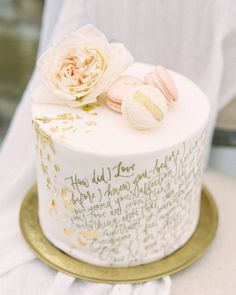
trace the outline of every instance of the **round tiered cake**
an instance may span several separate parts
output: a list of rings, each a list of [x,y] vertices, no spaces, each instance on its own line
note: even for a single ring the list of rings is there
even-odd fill
[[[199,217],[203,153],[204,149],[205,133],[209,112],[208,100],[201,90],[191,81],[178,73],[169,71],[176,85],[180,99],[170,107],[164,119],[154,128],[146,130],[137,130],[128,125],[121,115],[109,109],[101,97],[94,103],[75,108],[63,105],[33,103],[33,124],[36,132],[37,164],[39,208],[39,219],[45,236],[57,247],[75,258],[97,265],[113,267],[139,265],[163,258],[181,247],[192,235],[197,225]],[[142,79],[153,67],[147,64],[135,63],[124,73]]]

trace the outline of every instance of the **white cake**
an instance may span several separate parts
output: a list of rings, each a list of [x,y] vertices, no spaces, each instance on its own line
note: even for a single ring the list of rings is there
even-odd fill
[[[179,92],[179,100],[169,110],[164,120],[155,128],[143,131],[132,128],[122,119],[121,115],[110,110],[100,99],[96,105],[74,108],[52,104],[33,104],[33,121],[36,133],[39,217],[44,234],[54,245],[66,253],[76,258],[92,264],[115,267],[145,264],[163,258],[181,247],[192,236],[199,220],[202,167],[205,133],[209,112],[209,105],[206,97],[200,89],[191,81],[178,73],[170,71]],[[129,68],[126,73],[142,78],[153,66],[137,63]]]

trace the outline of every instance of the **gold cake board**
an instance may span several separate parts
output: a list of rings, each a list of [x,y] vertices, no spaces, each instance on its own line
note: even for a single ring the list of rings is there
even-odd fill
[[[49,242],[44,235],[41,229],[38,217],[38,202],[36,185],[26,195],[21,207],[20,216],[20,224],[21,230],[26,241],[38,258],[53,268],[76,278],[103,283],[138,283],[160,278],[180,271],[188,267],[200,257],[201,257],[213,240],[217,229],[218,221],[218,214],[216,205],[214,199],[204,186],[202,190],[201,210],[199,222],[195,232],[189,241],[183,246],[172,254],[158,261],[138,266],[123,268],[102,267],[86,263],[76,259],[64,253]]]

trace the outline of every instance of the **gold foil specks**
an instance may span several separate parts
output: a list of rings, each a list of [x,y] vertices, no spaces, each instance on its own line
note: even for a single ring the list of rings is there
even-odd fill
[[[88,244],[83,241],[82,240],[79,236],[77,239],[77,241],[82,248],[86,247],[87,245]]]
[[[61,196],[63,200],[63,204],[65,208],[71,211],[75,210],[76,206],[73,204],[72,204],[71,200],[73,193],[71,190],[65,187],[64,186],[61,190]]]
[[[73,129],[73,126],[71,124],[70,126],[62,127],[62,130],[68,130]]]
[[[47,161],[49,162],[51,159],[49,153],[47,156]]]
[[[56,164],[54,166],[55,171],[58,172],[60,171],[60,167]]]
[[[56,116],[56,120],[63,120],[74,121],[75,120],[75,116],[74,116],[70,113],[62,113],[64,114],[59,114]]]
[[[86,112],[87,112],[94,109],[94,106],[90,104],[91,105],[85,105],[81,107],[82,110]]]
[[[51,202],[49,211],[51,215],[56,214],[57,214],[57,205],[56,200],[52,199]]]
[[[53,199],[51,202],[51,207],[54,208],[57,206],[56,201]]]
[[[82,103],[84,98],[82,97],[76,97],[76,101]]]
[[[66,138],[64,134],[61,134],[58,138],[58,139],[61,143],[65,141]]]
[[[42,171],[44,174],[48,174],[48,168],[47,164],[46,164],[43,162],[41,162],[41,167]]]
[[[85,123],[89,126],[96,126],[97,125],[95,121],[89,121]]]
[[[38,117],[34,119],[37,121],[39,121],[46,124],[49,123],[53,122],[54,121],[61,120],[66,122],[62,122],[64,123],[70,121],[74,121],[81,118],[80,115],[76,114],[68,113],[61,113],[63,114],[59,114],[54,117]],[[57,130],[55,128],[54,132],[59,130]]]
[[[36,120],[41,121],[43,123],[50,123],[52,120],[52,118],[50,118],[43,116],[45,117],[40,118],[36,118]]]
[[[43,147],[47,144],[51,149],[54,154],[55,152],[55,150],[53,142],[50,136],[43,131],[40,127],[38,121],[37,123],[37,119],[33,120],[33,123],[37,138],[38,142],[40,142],[41,143]],[[41,157],[42,157],[41,151],[40,153]]]
[[[49,190],[51,189],[51,181],[50,177],[47,177],[47,181],[46,179],[47,184],[46,185]]]
[[[61,189],[61,194],[63,198],[67,196],[67,194],[71,192],[68,188],[64,187]]]
[[[87,232],[82,232],[81,234],[84,238],[89,239],[97,239],[101,238],[101,236],[100,232],[96,231],[85,231]]]
[[[72,230],[69,228],[64,228],[64,235],[68,236],[72,235]]]
[[[59,131],[59,130],[58,126],[54,126],[50,128],[50,131],[54,133]]]

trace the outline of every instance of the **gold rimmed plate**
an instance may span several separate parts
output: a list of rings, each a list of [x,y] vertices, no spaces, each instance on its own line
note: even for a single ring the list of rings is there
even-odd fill
[[[217,229],[218,221],[218,214],[216,205],[214,199],[204,186],[202,190],[200,219],[196,230],[190,240],[182,247],[170,255],[158,261],[138,266],[123,268],[99,267],[76,259],[66,254],[57,248],[46,239],[41,229],[38,217],[38,202],[36,185],[26,195],[21,207],[20,216],[20,224],[21,230],[26,241],[38,258],[53,268],[76,278],[103,283],[138,283],[160,278],[180,271],[188,267],[202,256],[214,238]]]

